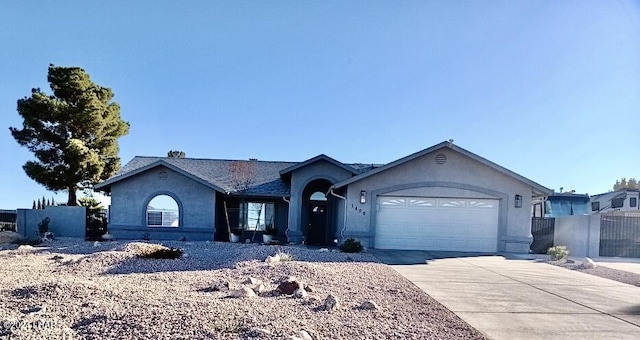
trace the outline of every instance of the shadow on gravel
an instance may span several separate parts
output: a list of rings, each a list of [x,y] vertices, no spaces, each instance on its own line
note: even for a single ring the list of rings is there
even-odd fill
[[[185,248],[185,255],[178,259],[150,259],[134,257],[123,259],[102,273],[108,275],[115,275],[141,273],[151,273],[185,271],[204,271],[237,268],[248,262],[254,261],[262,264],[268,256],[272,256],[280,251],[291,255],[295,261],[301,262],[324,263],[364,262],[369,263],[380,263],[373,255],[367,253],[351,254],[336,252],[323,252],[298,246],[281,246],[277,247],[252,244],[244,245],[234,245],[226,243],[221,245],[210,245],[200,248]],[[165,244],[169,246],[176,246],[176,244]],[[91,261],[89,255],[85,261]]]
[[[433,251],[401,250],[371,249],[370,252],[372,254],[383,263],[390,265],[401,265],[424,264],[428,264],[430,260],[457,258],[479,257],[484,256],[490,257],[499,256],[509,260],[513,260],[534,259],[527,254],[492,253],[470,252]]]
[[[87,244],[67,245],[45,244],[35,246],[29,251],[35,254],[56,254],[79,255],[88,255],[101,252],[117,250],[123,247],[121,244],[106,242],[101,242],[98,246],[94,246],[92,242],[87,242]],[[84,243],[86,241],[80,241]]]

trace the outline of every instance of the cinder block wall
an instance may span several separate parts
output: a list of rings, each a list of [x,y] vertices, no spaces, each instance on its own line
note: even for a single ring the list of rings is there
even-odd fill
[[[86,208],[82,207],[58,206],[51,206],[44,209],[17,209],[16,231],[24,236],[38,236],[38,225],[44,218],[49,217],[50,221],[49,226],[49,230],[57,237],[74,237],[85,238],[86,214]]]

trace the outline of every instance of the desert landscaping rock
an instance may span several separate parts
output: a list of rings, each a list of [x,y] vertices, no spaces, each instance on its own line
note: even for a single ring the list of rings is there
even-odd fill
[[[277,292],[281,294],[290,295],[294,294],[294,292],[300,289],[304,289],[304,285],[295,278],[291,277],[285,281],[281,282],[276,289]]]
[[[359,308],[365,310],[378,310],[381,308],[372,300],[366,300],[361,304]]]
[[[267,290],[266,286],[262,283],[259,284],[252,289],[258,294],[261,294],[267,291]]]
[[[256,278],[250,277],[243,283],[254,286],[258,285],[262,283],[262,281]]]
[[[242,287],[242,288],[231,290],[229,296],[235,298],[252,298],[257,296],[253,289],[246,287]]]
[[[101,236],[101,240],[106,241],[110,241],[114,240],[114,239],[113,235],[112,235],[108,233],[105,234]]]
[[[541,261],[554,265],[588,274],[612,280],[640,287],[640,276],[638,274],[620,270],[602,266],[598,266],[595,268],[589,269],[585,268],[583,261],[570,261],[572,260],[564,262],[558,261]]]
[[[295,298],[307,298],[308,296],[308,294],[306,290],[302,289],[298,289],[292,293]]]
[[[331,295],[328,295],[324,302],[324,310],[330,313],[340,308],[340,304],[338,300],[335,296],[330,294]]]
[[[378,263],[371,254],[350,254],[354,262],[348,262],[344,254],[337,252],[320,252],[300,246],[272,246],[210,242],[193,242],[192,246],[179,241],[160,242],[165,246],[184,248],[191,256],[173,260],[138,258],[136,254],[134,242],[105,242],[99,247],[93,247],[93,243],[77,239],[60,238],[24,251],[0,250],[0,319],[27,322],[46,322],[46,327],[13,329],[4,333],[0,329],[0,338],[21,339],[286,339],[304,329],[315,339],[485,339],[482,335],[386,265]],[[269,292],[273,292],[280,279],[295,276],[316,288],[316,293],[326,297],[327,291],[340,298],[341,308],[329,313],[323,312],[324,302],[308,303],[312,298],[301,300],[277,294],[265,294],[252,298],[229,298],[230,291],[211,291],[207,288],[220,281],[228,281],[232,288],[248,287],[242,283],[250,277],[261,279]],[[291,253],[296,260],[273,265],[264,263],[264,259],[280,250]],[[375,300],[380,306],[387,306],[374,315],[356,310],[364,300]],[[22,313],[37,307],[43,308],[40,312]],[[366,288],[372,284],[381,288],[375,291]],[[59,261],[49,260],[57,256],[64,257]],[[260,333],[257,329],[267,330],[270,334]],[[396,294],[388,293],[395,288]]]
[[[310,334],[306,331],[305,330],[301,330],[295,335],[290,337],[289,339],[294,340],[313,340],[313,339]]]
[[[583,268],[588,269],[595,269],[597,266],[595,262],[591,259],[589,257],[585,257],[582,263]]]
[[[224,280],[220,280],[216,282],[214,282],[210,288],[211,291],[229,291],[230,289],[230,284],[228,281]]]

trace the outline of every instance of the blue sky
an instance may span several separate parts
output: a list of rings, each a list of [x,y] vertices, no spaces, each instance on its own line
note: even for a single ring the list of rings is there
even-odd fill
[[[96,83],[113,89],[123,119],[131,123],[130,134],[120,139],[120,155],[124,163],[137,155],[164,156],[169,149],[184,150],[188,157],[301,161],[322,153],[345,162],[386,163],[452,138],[456,144],[548,187],[592,194],[607,192],[620,177],[640,177],[639,137],[640,87],[640,4],[632,1],[292,1],[108,1],[87,3],[83,1],[45,2],[17,1],[0,2],[0,169],[0,209],[29,208],[34,198],[53,195],[25,175],[21,167],[33,155],[16,143],[7,128],[23,124],[16,111],[16,102],[36,86],[49,91],[46,75],[48,64],[83,67]],[[66,201],[66,194],[58,194],[56,200]]]

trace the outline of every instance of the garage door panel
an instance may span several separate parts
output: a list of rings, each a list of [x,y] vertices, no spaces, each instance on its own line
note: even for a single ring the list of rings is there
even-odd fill
[[[420,197],[380,197],[378,201],[378,208],[376,223],[376,236],[375,247],[383,249],[413,249],[467,251],[488,251],[492,252],[497,250],[497,235],[499,200],[492,199],[444,198]]]

